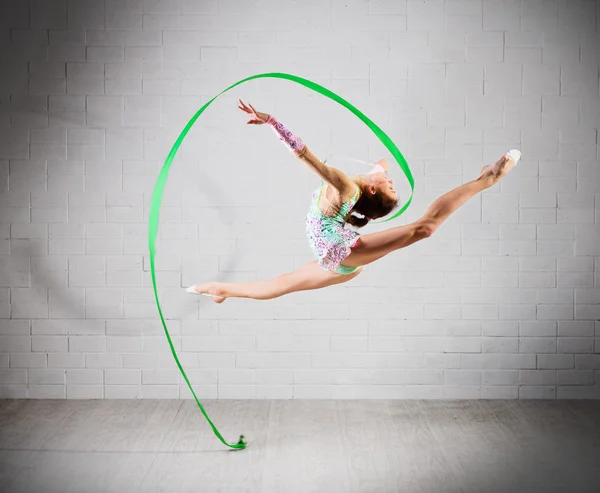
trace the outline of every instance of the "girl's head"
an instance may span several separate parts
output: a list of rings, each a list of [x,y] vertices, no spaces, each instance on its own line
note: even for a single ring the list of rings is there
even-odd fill
[[[346,215],[345,222],[357,227],[363,227],[371,220],[383,217],[390,213],[398,204],[398,198],[392,182],[383,172],[381,172],[371,174],[358,176],[355,181],[361,190],[360,196],[350,213]],[[352,212],[358,213],[365,217],[359,217]]]

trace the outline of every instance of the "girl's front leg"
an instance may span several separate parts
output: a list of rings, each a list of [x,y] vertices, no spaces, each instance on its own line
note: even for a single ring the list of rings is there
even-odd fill
[[[317,289],[349,281],[354,278],[360,273],[361,269],[349,275],[343,275],[323,270],[316,261],[312,261],[296,271],[284,274],[270,280],[234,283],[216,282],[198,284],[188,288],[188,292],[199,294],[203,293],[212,296],[214,302],[221,303],[227,298],[235,297],[240,298],[250,298],[260,300],[266,300],[275,298],[298,291]]]

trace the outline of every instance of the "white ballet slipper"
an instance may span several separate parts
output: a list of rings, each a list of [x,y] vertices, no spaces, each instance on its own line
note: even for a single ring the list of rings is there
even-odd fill
[[[521,157],[521,151],[520,151],[516,149],[511,149],[513,150],[508,151],[506,155],[511,158],[515,161],[515,167],[517,164]]]
[[[212,301],[216,301],[220,303],[225,300],[225,297],[216,295],[213,295],[208,293],[196,291],[193,286],[191,286],[185,289],[187,293],[205,296],[210,297],[214,300]]]
[[[194,286],[193,285],[187,288],[186,287],[186,292],[187,292],[191,294],[201,295],[213,297],[213,295],[209,295],[211,294],[196,291]]]

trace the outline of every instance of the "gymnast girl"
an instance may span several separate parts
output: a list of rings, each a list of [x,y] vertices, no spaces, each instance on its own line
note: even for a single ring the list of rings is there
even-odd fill
[[[483,167],[479,176],[474,180],[460,186],[443,195],[433,202],[422,217],[413,223],[370,234],[362,235],[357,231],[346,228],[346,223],[358,228],[368,225],[370,220],[384,217],[396,207],[398,200],[393,181],[387,178],[388,165],[385,159],[379,160],[369,174],[351,177],[319,160],[302,141],[273,116],[256,111],[253,106],[239,100],[239,109],[253,116],[247,123],[257,125],[266,124],[272,127],[279,138],[295,156],[322,178],[322,184],[313,194],[310,209],[306,217],[306,232],[312,251],[318,259],[310,262],[294,272],[287,273],[270,280],[234,283],[212,282],[193,285],[186,289],[190,293],[211,296],[214,302],[221,303],[227,298],[250,298],[260,300],[272,299],[294,292],[318,289],[350,281],[359,275],[363,267],[395,251],[431,236],[442,223],[458,208],[476,194],[494,185],[516,165],[521,156],[520,151],[512,149],[493,164]]]

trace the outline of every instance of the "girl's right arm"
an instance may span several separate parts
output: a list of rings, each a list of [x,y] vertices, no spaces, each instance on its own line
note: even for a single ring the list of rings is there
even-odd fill
[[[348,194],[353,195],[355,191],[355,187],[353,181],[346,175],[342,172],[321,162],[306,146],[302,140],[288,129],[274,117],[270,115],[266,123],[271,126],[278,135],[280,140],[301,160],[306,164],[325,181],[333,186],[343,196]]]

